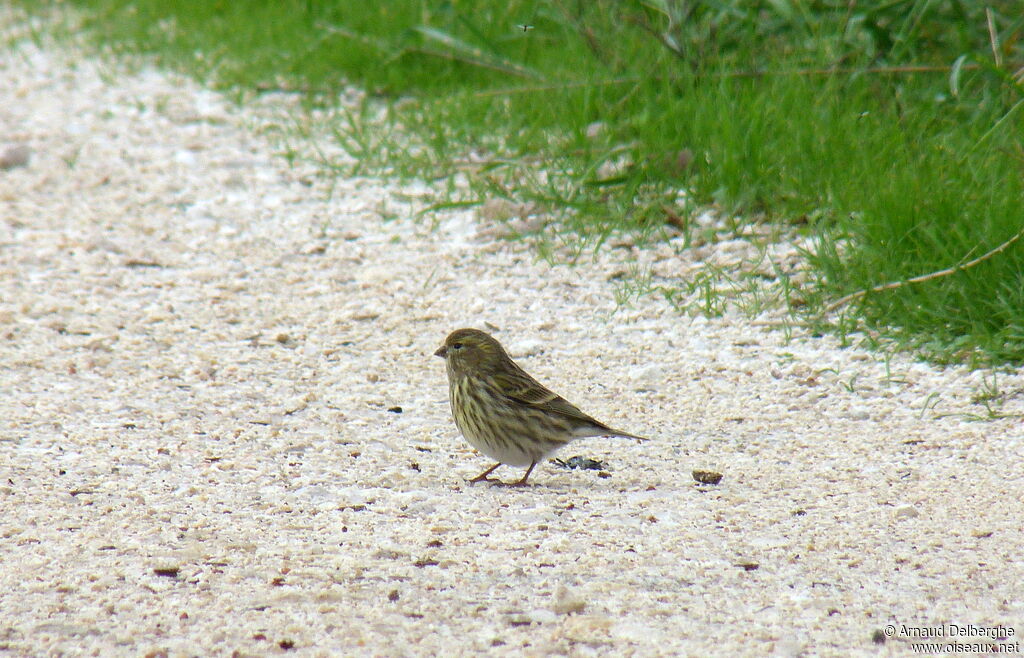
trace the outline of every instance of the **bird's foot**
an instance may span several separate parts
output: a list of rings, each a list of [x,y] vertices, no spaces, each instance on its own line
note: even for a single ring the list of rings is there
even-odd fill
[[[491,473],[501,465],[500,461],[499,463],[495,464],[477,476],[469,480],[470,485],[480,482],[501,483],[497,479],[488,477]]]
[[[484,477],[479,476],[469,480],[468,483],[471,485],[481,482],[485,482],[491,484],[492,486],[505,484],[500,480],[496,478]]]
[[[491,478],[489,478],[485,481],[490,482],[491,486],[507,488],[518,488],[532,486],[524,480],[520,480],[515,482],[506,482]]]
[[[527,470],[525,474],[520,480],[513,483],[506,483],[495,478],[488,477],[493,471],[501,465],[500,463],[496,464],[477,476],[469,480],[470,485],[480,482],[489,482],[492,486],[513,487],[521,487],[528,486],[527,480],[537,462],[533,462]]]

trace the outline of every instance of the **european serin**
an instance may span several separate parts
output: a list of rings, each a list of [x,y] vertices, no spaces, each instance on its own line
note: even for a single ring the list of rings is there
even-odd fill
[[[528,466],[526,473],[514,486],[524,486],[532,470],[540,460],[577,438],[597,436],[615,436],[641,440],[647,439],[608,426],[587,415],[561,397],[547,389],[512,361],[498,341],[486,333],[475,329],[460,329],[451,333],[435,354],[445,359],[448,379],[451,410],[456,425],[470,444],[498,462],[469,482],[498,481],[488,477],[499,465]]]

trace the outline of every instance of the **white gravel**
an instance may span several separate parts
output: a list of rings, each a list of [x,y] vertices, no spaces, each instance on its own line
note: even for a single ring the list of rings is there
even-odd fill
[[[312,165],[289,166],[268,128],[290,111],[287,99],[271,99],[242,110],[185,79],[146,69],[132,75],[59,47],[23,44],[0,55],[0,150],[28,146],[28,160],[0,172],[0,655],[413,655],[494,653],[516,655],[908,655],[912,651],[899,626],[1000,625],[1024,634],[1021,418],[972,422],[988,373],[930,367],[900,355],[889,360],[826,338],[787,337],[730,312],[721,318],[687,317],[655,293],[617,309],[614,278],[635,263],[675,279],[746,244],[681,251],[672,243],[647,251],[612,247],[574,267],[545,265],[522,243],[495,242],[472,211],[447,214],[436,229],[411,218],[418,188],[371,180],[323,181]],[[602,421],[656,439],[642,445],[619,439],[587,439],[562,452],[606,461],[607,474],[541,465],[523,491],[465,484],[489,463],[460,440],[448,413],[443,362],[431,354],[451,329],[487,322],[534,375]],[[1024,412],[1024,383],[1018,374],[998,374],[1001,412]],[[719,486],[695,485],[694,467],[723,472]],[[879,645],[871,635],[890,623],[898,635]],[[510,481],[522,472],[505,466],[496,473]]]

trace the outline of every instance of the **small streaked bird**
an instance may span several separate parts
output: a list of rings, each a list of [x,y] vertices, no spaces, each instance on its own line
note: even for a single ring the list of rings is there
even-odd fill
[[[501,465],[528,467],[526,474],[512,486],[524,486],[532,470],[540,460],[577,438],[600,436],[623,437],[643,441],[648,439],[606,426],[542,385],[512,361],[498,341],[483,331],[468,328],[453,331],[434,355],[445,358],[452,415],[458,428],[471,445],[498,462],[469,482],[499,482],[488,476]]]

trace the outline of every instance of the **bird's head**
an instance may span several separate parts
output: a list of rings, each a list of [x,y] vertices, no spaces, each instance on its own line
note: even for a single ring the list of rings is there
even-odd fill
[[[499,342],[485,332],[468,328],[457,330],[451,333],[440,348],[434,354],[445,359],[450,371],[458,373],[487,370],[504,362],[508,357]]]

